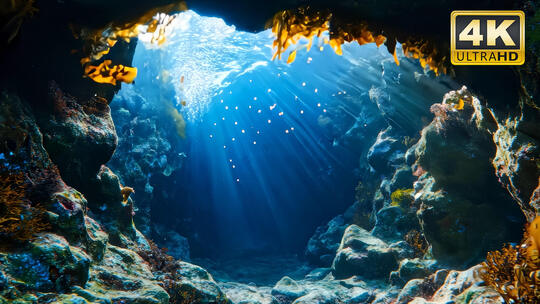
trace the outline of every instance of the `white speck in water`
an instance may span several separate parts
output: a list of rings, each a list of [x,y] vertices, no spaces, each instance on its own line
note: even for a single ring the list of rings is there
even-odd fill
[[[302,86],[306,87],[304,86],[306,86],[306,82],[302,82]]]
[[[300,114],[304,114],[304,110],[300,110]]]
[[[257,99],[257,97],[253,97],[253,100],[256,101]]]
[[[269,125],[271,122],[271,120],[269,118],[267,122],[268,122]]]

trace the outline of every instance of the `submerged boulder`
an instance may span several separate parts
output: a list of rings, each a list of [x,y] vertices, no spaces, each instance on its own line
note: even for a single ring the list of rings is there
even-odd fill
[[[287,304],[291,303],[296,299],[306,294],[306,290],[301,286],[294,280],[287,276],[284,276],[281,280],[277,282],[273,289],[271,293],[276,302],[280,304]]]
[[[380,239],[371,235],[368,231],[355,225],[350,225],[345,231],[332,266],[332,272],[335,278],[340,279],[356,276],[362,277],[368,279],[381,279],[387,277],[391,271],[397,267],[396,252]]]

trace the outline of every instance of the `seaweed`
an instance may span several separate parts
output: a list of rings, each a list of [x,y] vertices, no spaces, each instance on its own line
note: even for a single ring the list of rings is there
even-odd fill
[[[33,204],[26,198],[27,184],[25,181],[25,175],[21,172],[14,172],[0,165],[0,238],[20,242],[24,242],[32,239],[35,234],[46,230],[50,228],[49,224],[46,220],[46,209],[40,204]]]
[[[398,189],[391,193],[391,205],[393,206],[397,206],[403,208],[408,208],[413,200],[413,198],[412,194],[414,190],[415,189]]]
[[[539,215],[528,227],[524,234],[524,238],[520,245],[513,245],[507,244],[502,249],[488,252],[486,259],[482,264],[482,268],[479,272],[479,277],[486,282],[487,285],[495,289],[507,303],[516,303],[531,304],[540,302],[540,263],[538,243],[536,241],[538,234],[540,219]]]
[[[407,242],[414,250],[415,256],[418,257],[423,257],[427,252],[429,248],[428,244],[423,234],[417,230],[412,229],[404,237],[405,242]]]
[[[87,65],[85,68],[85,76],[89,77],[94,81],[100,83],[108,83],[113,85],[117,85],[117,81],[128,83],[132,83],[137,74],[137,68],[118,65],[110,66],[113,62],[110,60],[104,60],[102,63],[96,66],[92,65]]]

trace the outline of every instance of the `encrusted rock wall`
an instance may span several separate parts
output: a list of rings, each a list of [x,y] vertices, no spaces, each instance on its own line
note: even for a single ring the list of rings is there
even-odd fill
[[[50,123],[48,146],[64,146],[60,160],[62,170],[58,170],[43,145],[44,140],[30,107],[16,95],[5,92],[0,96],[0,132],[2,136],[1,155],[2,169],[10,174],[23,173],[21,203],[27,204],[29,210],[45,210],[39,231],[28,239],[13,239],[12,234],[1,225],[0,272],[0,303],[34,303],[46,301],[50,303],[165,303],[204,302],[227,303],[227,299],[209,274],[199,267],[165,256],[136,229],[133,220],[132,202],[124,194],[123,188],[115,174],[109,169],[97,163],[108,158],[111,145],[116,142],[113,125],[108,114],[108,106],[102,105],[105,113],[95,109],[91,112],[71,97],[54,95],[57,100],[69,100],[58,104],[58,113]],[[59,175],[64,172],[93,191],[91,200],[87,200],[83,194],[66,184]],[[94,152],[103,154],[89,156],[83,145],[93,145],[98,147]],[[80,143],[84,147],[69,149],[74,143]],[[69,165],[68,159],[82,160]]]

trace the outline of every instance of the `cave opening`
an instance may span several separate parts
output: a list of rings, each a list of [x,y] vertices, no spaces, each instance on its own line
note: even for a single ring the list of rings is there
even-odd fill
[[[329,37],[327,31],[308,48],[308,41],[302,38],[295,47],[297,57],[272,60],[272,34],[270,30],[257,33],[242,32],[218,18],[200,16],[191,10],[178,15],[168,29],[167,42],[159,48],[141,34],[132,63],[140,69],[135,84],[124,85],[111,103],[112,113],[119,138],[119,147],[108,166],[119,171],[124,183],[136,187],[135,204],[152,224],[149,229],[156,240],[166,244],[176,238],[190,245],[183,250],[168,247],[192,258],[231,259],[241,257],[247,259],[263,255],[292,255],[302,257],[308,241],[317,228],[343,212],[357,200],[356,185],[369,183],[376,176],[389,173],[399,165],[383,161],[370,163],[367,157],[379,134],[390,126],[403,137],[418,138],[420,129],[431,121],[430,105],[441,100],[446,91],[458,88],[457,84],[445,75],[437,76],[413,59],[406,58],[398,51],[397,60],[382,46],[345,43],[341,57],[322,42]],[[148,206],[137,205],[142,201],[151,201]],[[374,165],[387,169],[375,171]]]

